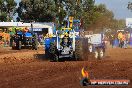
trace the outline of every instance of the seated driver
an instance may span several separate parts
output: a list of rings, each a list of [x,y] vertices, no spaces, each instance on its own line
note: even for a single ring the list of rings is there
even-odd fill
[[[65,33],[64,37],[62,39],[61,45],[64,46],[65,46],[69,47],[71,43],[70,40],[69,34],[67,33]]]

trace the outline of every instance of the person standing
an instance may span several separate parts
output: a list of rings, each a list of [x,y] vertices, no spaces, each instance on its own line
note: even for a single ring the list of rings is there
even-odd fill
[[[11,28],[10,30],[9,28],[10,32],[9,31],[10,39],[10,47],[12,47],[13,42],[13,38],[14,34]]]
[[[120,47],[122,48],[123,42],[122,40],[123,36],[122,32],[119,32],[118,34],[119,46]]]
[[[112,47],[113,49],[114,44],[113,43],[114,39],[114,35],[112,34],[111,33],[109,40],[110,40],[110,44]]]
[[[6,28],[5,28],[3,33],[3,37],[4,47],[8,46],[7,45],[6,36]]]
[[[126,50],[127,46],[127,35],[128,34],[124,33],[123,38],[122,38],[124,43],[123,44],[123,48],[125,48]]]

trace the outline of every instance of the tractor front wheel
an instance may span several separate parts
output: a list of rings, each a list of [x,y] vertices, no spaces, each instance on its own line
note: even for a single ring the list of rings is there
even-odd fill
[[[50,60],[53,61],[59,61],[59,57],[57,48],[54,44],[50,44],[49,51],[48,51],[50,55]]]

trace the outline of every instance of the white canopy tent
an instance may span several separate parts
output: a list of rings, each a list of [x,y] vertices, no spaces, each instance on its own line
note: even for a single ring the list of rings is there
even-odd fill
[[[40,29],[42,29],[38,31],[41,31],[43,29],[47,28],[48,29],[48,33],[51,34],[53,34],[54,24],[55,23],[38,23],[40,22],[36,23],[34,22],[32,23],[34,30],[35,28],[34,32],[37,28],[37,30]],[[0,27],[24,27],[31,28],[31,23],[15,22],[0,22]]]

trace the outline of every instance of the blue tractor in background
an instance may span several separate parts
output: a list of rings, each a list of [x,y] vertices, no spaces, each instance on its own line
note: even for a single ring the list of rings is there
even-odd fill
[[[72,23],[73,21],[72,25],[73,23],[73,27],[63,27],[59,30],[55,30],[56,33],[53,34],[56,34],[52,36],[54,37],[51,37],[45,38],[45,56],[51,60],[52,61],[59,61],[60,59],[67,58],[69,60],[82,60],[86,58],[87,58],[88,48],[88,39],[80,36],[80,34],[79,34],[81,30],[80,30],[79,26],[80,22],[80,20],[73,20]],[[75,26],[74,24],[75,22]]]
[[[37,36],[33,33],[29,32],[25,32],[25,33],[20,30],[17,30],[15,35],[13,37],[13,42],[12,49],[18,49],[18,50],[22,49],[23,46],[24,48],[27,47],[25,48],[30,47],[33,49],[37,50],[38,46],[37,42],[38,44],[37,40]]]

